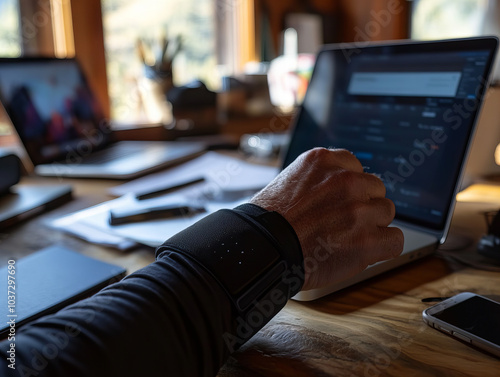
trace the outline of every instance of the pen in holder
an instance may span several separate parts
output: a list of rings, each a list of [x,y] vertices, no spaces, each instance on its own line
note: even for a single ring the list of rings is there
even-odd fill
[[[166,93],[174,87],[173,78],[173,62],[175,58],[182,49],[182,38],[179,36],[175,38],[175,45],[171,52],[169,49],[170,42],[165,35],[161,37],[156,56],[152,50],[143,39],[138,39],[136,47],[138,55],[144,67],[144,75],[139,81],[139,90],[143,107],[147,117],[151,123],[160,123],[168,126],[174,122],[172,104],[167,100]]]

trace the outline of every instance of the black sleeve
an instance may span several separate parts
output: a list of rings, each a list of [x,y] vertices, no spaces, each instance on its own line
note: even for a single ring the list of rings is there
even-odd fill
[[[303,264],[299,242],[291,226],[279,215],[268,216],[269,212],[248,204],[232,210],[219,211],[170,239],[157,252],[157,261],[106,288],[90,298],[79,302],[53,315],[45,317],[19,330],[14,341],[0,342],[0,375],[25,376],[95,376],[214,376],[232,351],[240,346],[269,321],[285,304],[288,298],[299,291],[303,282]],[[205,265],[205,257],[196,258],[205,247],[202,234],[217,233],[219,242],[230,241],[226,237],[241,237],[248,247],[258,247],[252,239],[248,239],[250,229],[256,239],[267,238],[265,253],[279,253],[279,263],[284,261],[286,268],[280,276],[280,282],[266,285],[252,284],[261,291],[251,303],[243,308],[236,303],[231,283],[239,279],[229,271],[221,276]],[[255,255],[257,260],[247,259],[248,265],[255,269],[255,275],[266,275]],[[227,220],[232,218],[231,225],[227,230]],[[198,242],[182,243],[189,238]],[[242,221],[248,226],[237,226]]]

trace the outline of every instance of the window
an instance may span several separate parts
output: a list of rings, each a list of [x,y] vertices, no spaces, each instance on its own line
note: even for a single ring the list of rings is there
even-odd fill
[[[489,0],[415,0],[413,6],[411,36],[416,39],[438,39],[466,37],[479,35],[484,32],[483,27],[489,3]]]
[[[18,0],[0,0],[0,57],[13,57],[20,56],[21,52],[21,44],[19,28],[19,21]],[[11,127],[4,112],[3,107],[0,108],[0,145],[4,145],[4,141],[1,137],[11,134]]]
[[[21,56],[21,43],[19,27],[19,21],[18,0],[0,0],[0,56],[9,57]]]
[[[194,80],[201,80],[210,88],[217,87],[215,40],[214,0],[169,0],[160,2],[156,0],[102,0],[103,21],[109,94],[111,102],[111,115],[114,121],[120,123],[143,122],[148,123],[158,121],[146,110],[141,90],[145,78],[144,67],[138,53],[137,42],[140,38],[144,43],[147,59],[151,61],[161,53],[160,42],[162,35],[166,35],[172,41],[168,48],[174,51],[177,37],[182,38],[182,49],[174,61],[173,78],[175,85],[182,85]]]

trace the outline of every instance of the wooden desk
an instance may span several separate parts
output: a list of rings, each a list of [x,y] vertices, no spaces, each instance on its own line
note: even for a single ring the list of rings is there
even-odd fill
[[[302,302],[290,301],[283,310],[239,351],[233,355],[219,373],[219,377],[240,376],[347,376],[398,376],[500,376],[500,360],[468,346],[423,324],[421,312],[432,304],[421,303],[423,297],[447,297],[463,291],[469,291],[492,296],[500,301],[500,272],[485,271],[467,267],[451,260],[438,257],[439,253],[313,302]],[[485,231],[485,223],[481,211],[499,209],[496,205],[484,204],[459,203],[455,212],[450,238],[445,246],[451,248],[467,244],[471,252],[475,246],[474,240]]]
[[[425,325],[420,312],[430,305],[421,302],[422,298],[434,296],[449,296],[462,291],[469,291],[500,297],[500,273],[475,269],[437,256],[432,256],[313,302],[306,303],[293,301],[239,351],[233,355],[219,373],[219,377],[248,376],[473,376],[500,376],[500,360],[472,348]],[[75,185],[75,201],[0,234],[1,245],[0,264],[4,265],[9,258],[26,255],[40,248],[58,242],[86,254],[124,266],[131,272],[153,261],[153,251],[145,247],[126,253],[93,245],[49,228],[45,224],[47,220],[108,199],[104,189],[120,182],[100,180],[64,180]],[[446,245],[451,248],[455,242],[461,247],[464,240],[472,241],[484,232],[484,221],[479,211],[498,209],[496,205],[459,203],[454,218],[450,240]],[[24,182],[39,182],[32,178]]]

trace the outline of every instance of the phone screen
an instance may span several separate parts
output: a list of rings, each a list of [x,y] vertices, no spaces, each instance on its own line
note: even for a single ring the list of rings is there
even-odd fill
[[[455,326],[495,344],[500,345],[500,304],[475,296],[432,315],[436,318]]]

